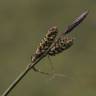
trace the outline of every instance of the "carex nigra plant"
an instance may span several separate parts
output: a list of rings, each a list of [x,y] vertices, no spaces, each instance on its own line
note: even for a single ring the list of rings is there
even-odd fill
[[[21,72],[21,73],[10,85],[4,92],[1,96],[7,96],[12,90],[23,78],[28,72],[32,69],[37,72],[40,72],[36,67],[35,65],[42,59],[48,55],[52,56],[56,56],[54,55],[58,54],[71,47],[73,44],[74,39],[67,36],[66,35],[68,34],[77,26],[85,19],[88,14],[88,11],[86,11],[84,12],[72,22],[73,23],[69,25],[65,30],[65,31],[58,36],[58,30],[56,26],[54,26],[50,28],[49,29],[45,36],[41,41],[34,54],[31,59],[32,62],[29,64],[28,65],[25,69],[25,70]]]

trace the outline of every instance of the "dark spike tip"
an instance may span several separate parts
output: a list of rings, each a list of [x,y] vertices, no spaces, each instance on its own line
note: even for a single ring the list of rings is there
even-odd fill
[[[87,9],[85,12],[84,12],[72,22],[72,24],[67,27],[64,33],[64,35],[69,33],[70,32],[76,27],[85,19],[89,12]]]

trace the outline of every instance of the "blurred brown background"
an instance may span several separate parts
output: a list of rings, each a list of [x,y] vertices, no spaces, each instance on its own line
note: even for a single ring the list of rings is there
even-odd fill
[[[41,74],[30,71],[14,90],[13,90],[9,96],[96,96],[96,0],[0,0],[0,96],[2,93],[9,85],[20,73],[23,69],[24,70],[28,63],[30,63],[30,56],[32,55],[40,41],[42,37],[46,34],[47,30],[49,27],[54,25],[58,26],[60,32],[63,32],[65,27],[66,26],[71,23],[74,19],[87,9],[89,10],[89,14],[85,21],[77,28],[71,33],[72,36],[76,38],[73,46],[68,50],[54,57],[51,57],[51,60],[54,66],[57,73],[62,73],[66,75],[68,77],[58,77],[52,80],[49,80],[50,76],[45,76]],[[50,62],[48,58],[47,57],[40,62],[39,61],[38,67],[42,69],[40,70],[47,71],[51,71],[50,68]]]

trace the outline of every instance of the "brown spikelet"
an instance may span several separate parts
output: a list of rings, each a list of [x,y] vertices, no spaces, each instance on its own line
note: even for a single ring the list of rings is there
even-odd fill
[[[56,26],[49,28],[48,32],[47,33],[43,39],[42,39],[38,48],[37,48],[35,53],[32,57],[32,62],[36,61],[41,55],[45,53],[46,49],[47,51],[48,49],[54,41],[56,36],[57,36],[58,30]]]
[[[69,33],[75,28],[82,22],[84,21],[84,20],[87,16],[89,12],[88,11],[87,9],[85,12],[84,12],[73,21],[72,24],[71,24],[68,26],[67,27],[65,30],[64,34],[63,32],[64,35]]]
[[[73,39],[66,36],[64,37],[65,36],[62,37],[56,41],[56,42],[50,50],[48,54],[52,56],[56,56],[55,55],[60,53],[65,50],[69,48],[73,45]]]

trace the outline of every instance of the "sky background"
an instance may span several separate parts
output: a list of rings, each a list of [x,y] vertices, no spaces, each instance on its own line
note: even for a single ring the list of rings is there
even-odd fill
[[[71,23],[74,19],[86,10],[89,10],[89,14],[85,21],[84,22],[80,24],[81,25],[71,32],[71,37],[75,38],[74,43],[74,45],[69,49],[60,54],[56,55],[57,56],[50,57],[51,61],[47,57],[40,61],[37,66],[39,68],[43,71],[47,72],[51,72],[50,63],[52,63],[54,67],[56,72],[65,75],[65,77],[57,77],[51,80],[52,76],[46,76],[36,72],[30,71],[25,77],[16,87],[10,94],[9,96],[96,96],[96,0],[0,0],[0,96],[4,91],[11,83],[26,67],[31,61],[30,57],[33,55],[40,41],[45,35],[49,27],[56,25],[58,27],[59,33],[65,32],[64,31],[65,27]]]

